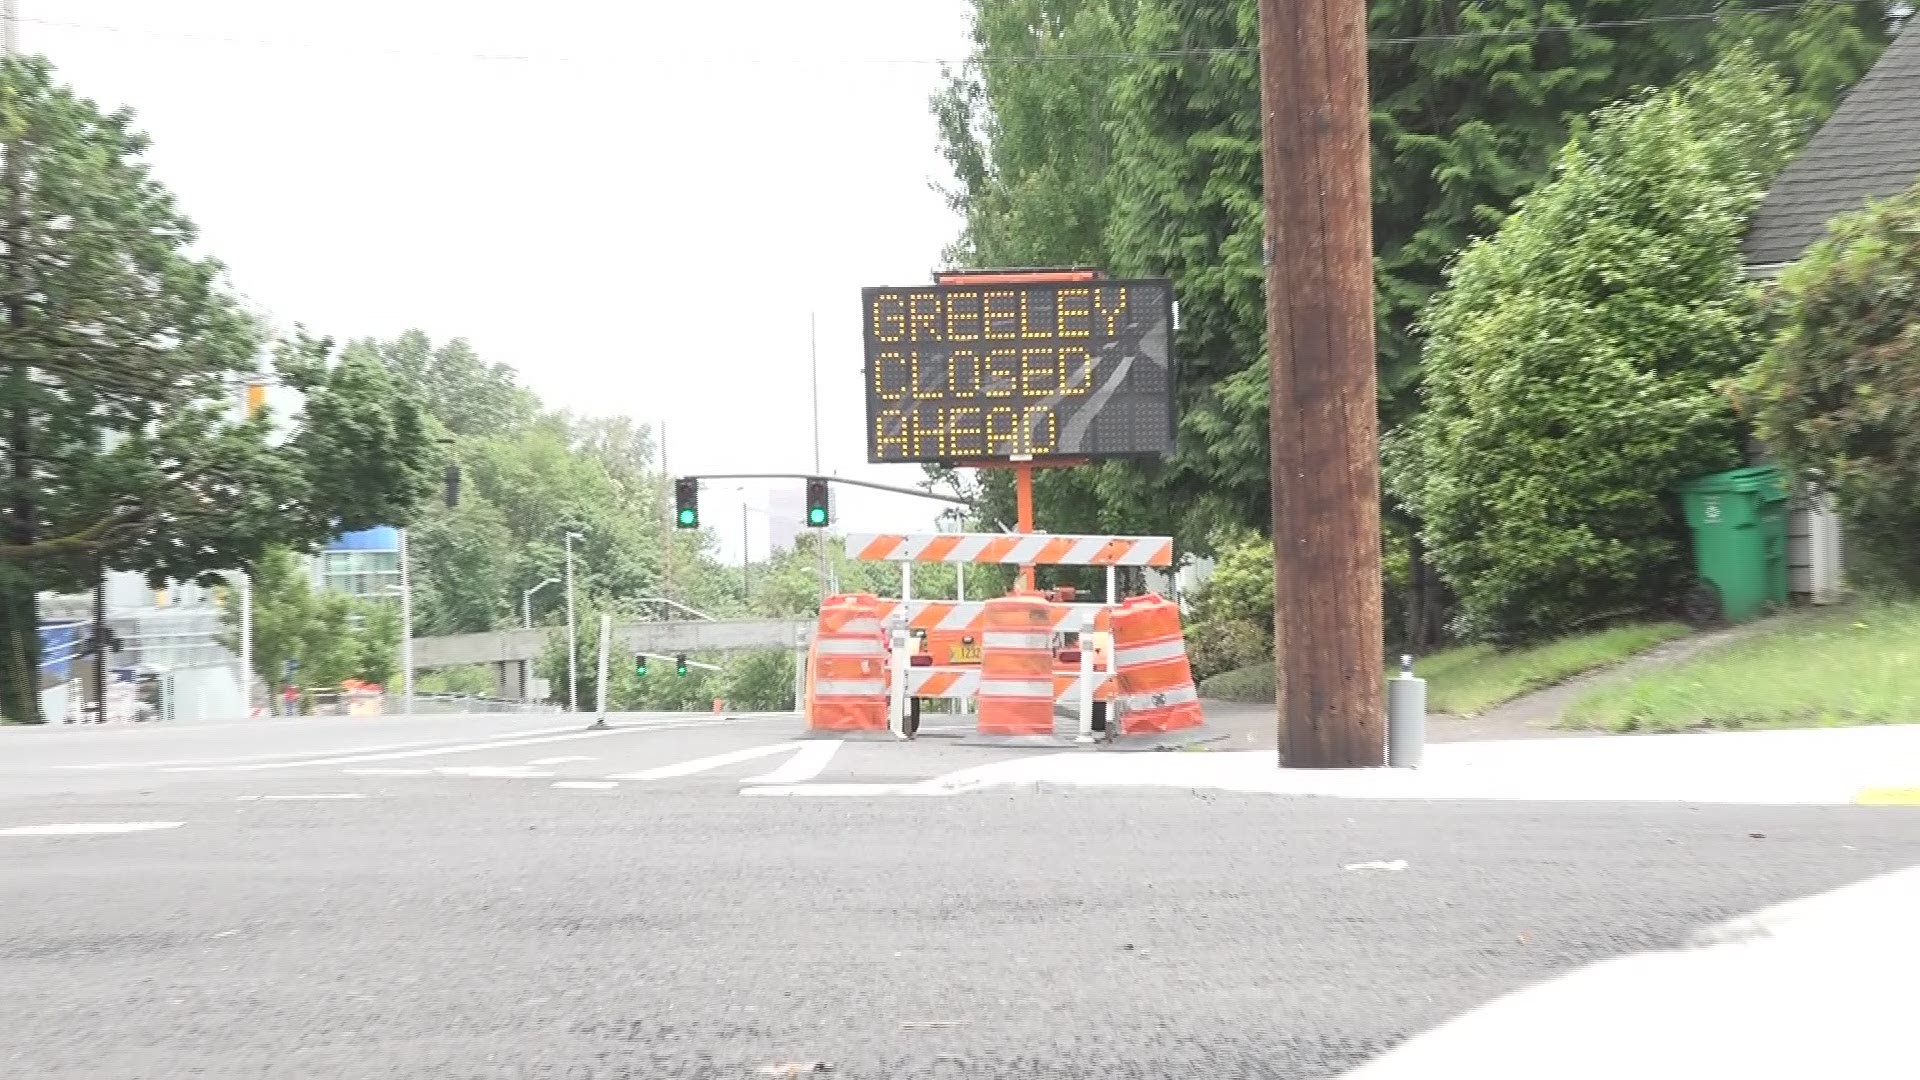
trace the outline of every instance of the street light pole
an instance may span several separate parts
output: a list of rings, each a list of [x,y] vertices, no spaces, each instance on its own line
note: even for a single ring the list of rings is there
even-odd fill
[[[817,336],[817,313],[810,312],[810,363],[812,398],[812,417],[814,444],[814,472],[816,476],[824,476],[824,471],[821,444],[821,433]],[[828,562],[825,530],[821,529],[814,532],[817,550],[818,605],[822,611],[827,596]]]
[[[532,597],[546,587],[559,583],[559,579],[549,577],[533,587],[523,591],[523,627],[529,629],[533,626],[531,615],[530,601]]]
[[[578,713],[577,680],[577,656],[575,595],[572,544],[575,539],[584,539],[578,532],[568,531],[565,536],[566,567],[565,572],[567,644],[568,650],[568,690],[569,712]]]
[[[527,629],[531,629],[533,625],[531,617],[531,600],[534,595],[546,587],[558,583],[558,579],[549,577],[533,587],[523,591],[523,626]],[[521,699],[530,703],[533,699],[533,680],[534,660],[528,659],[521,661]]]
[[[239,583],[240,627],[239,631],[240,663],[241,669],[240,676],[244,713],[248,718],[252,718],[253,642],[252,613],[253,602],[250,572],[242,571],[238,573]],[[104,693],[100,699],[104,703]]]
[[[399,531],[399,547],[402,631],[401,644],[402,692],[402,703],[403,715],[413,715],[414,701],[411,586],[409,564],[408,530],[402,527]]]

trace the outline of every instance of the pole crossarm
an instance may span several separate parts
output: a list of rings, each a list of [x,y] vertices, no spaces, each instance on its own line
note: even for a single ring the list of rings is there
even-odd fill
[[[682,476],[678,479],[702,481],[739,480],[805,480],[821,479],[833,484],[838,484],[924,498],[960,506],[971,507],[974,501],[961,497],[945,495],[916,488],[909,488],[870,481],[809,473],[747,473],[743,474],[703,474]]]
[[[1173,540],[1167,537],[1109,536],[1058,534],[927,533],[923,534],[851,534],[845,539],[848,557],[865,561],[1072,566],[1134,566],[1171,567],[1173,560]]]

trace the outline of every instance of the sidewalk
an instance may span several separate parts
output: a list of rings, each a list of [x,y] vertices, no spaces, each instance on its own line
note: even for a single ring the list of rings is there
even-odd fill
[[[1920,959],[1920,866],[1775,908],[1706,932],[1691,947],[1612,960],[1509,995],[1454,1019],[1347,1075],[1347,1080],[1429,1080],[1440,1077],[1473,1077],[1477,1080],[1617,1080],[1621,1077],[1734,1077],[1755,1080],[1914,1075],[1911,974]]]
[[[1920,725],[1908,726],[1430,744],[1421,769],[1295,770],[1276,768],[1274,754],[1263,752],[1068,753],[1001,761],[966,769],[906,788],[905,794],[948,795],[997,787],[1043,785],[1162,787],[1372,799],[1598,801],[1805,805],[1891,804],[1920,806]]]

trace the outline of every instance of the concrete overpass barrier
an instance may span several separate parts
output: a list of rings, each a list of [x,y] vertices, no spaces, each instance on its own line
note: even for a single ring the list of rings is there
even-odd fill
[[[614,629],[614,642],[632,652],[663,654],[746,651],[772,649],[791,650],[805,648],[813,628],[810,620],[753,619],[749,620],[634,622],[619,624]],[[540,627],[529,629],[510,629],[483,633],[415,638],[413,642],[414,668],[427,669],[469,665],[517,663],[534,660],[544,651],[549,635],[565,635],[562,627]],[[593,652],[583,638],[583,655]]]

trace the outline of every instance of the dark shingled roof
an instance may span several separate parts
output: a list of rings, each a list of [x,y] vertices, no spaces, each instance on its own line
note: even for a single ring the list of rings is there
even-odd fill
[[[1854,86],[1835,112],[1773,184],[1753,221],[1744,242],[1746,264],[1757,269],[1795,261],[1823,235],[1827,222],[1835,216],[1862,208],[1868,199],[1888,198],[1905,191],[1920,178],[1920,22],[1908,26],[1889,44],[1874,67]]]

